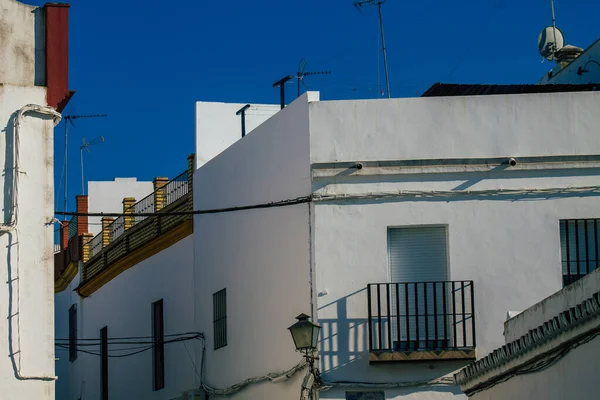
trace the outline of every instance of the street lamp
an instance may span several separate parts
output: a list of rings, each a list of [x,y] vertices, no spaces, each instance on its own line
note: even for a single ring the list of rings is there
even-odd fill
[[[319,333],[321,328],[320,326],[310,321],[308,315],[303,313],[296,317],[297,322],[288,328],[289,329],[295,344],[297,350],[303,352],[306,354],[310,351],[316,350],[317,346]]]
[[[298,321],[288,328],[292,336],[296,349],[303,353],[309,368],[302,384],[301,399],[305,399],[304,395],[305,391],[308,392],[308,399],[315,399],[314,392],[321,384],[319,371],[315,366],[315,360],[319,360],[315,355],[317,348],[319,334],[321,327],[309,320],[309,316],[303,313],[296,317]]]

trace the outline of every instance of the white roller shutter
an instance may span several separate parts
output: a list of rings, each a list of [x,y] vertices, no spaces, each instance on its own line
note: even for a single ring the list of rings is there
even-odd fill
[[[421,226],[415,227],[389,228],[388,233],[388,240],[390,275],[390,283],[411,283],[418,282],[418,285],[399,285],[396,295],[396,285],[392,285],[392,299],[398,298],[399,311],[393,301],[391,306],[394,317],[390,318],[392,339],[395,345],[422,348],[428,344],[432,346],[436,339],[443,337],[448,338],[448,334],[442,329],[435,330],[437,317],[437,327],[444,327],[444,320],[440,313],[444,308],[442,288],[446,286],[447,298],[449,298],[449,286],[431,283],[448,281],[447,230],[445,226]],[[408,304],[404,299],[408,293]],[[433,293],[435,284],[437,292]],[[410,326],[407,331],[407,320]],[[408,309],[409,317],[405,316]],[[415,288],[419,293],[415,295]]]
[[[389,228],[388,233],[390,276],[391,282],[417,282],[448,281],[447,250],[446,226],[421,226],[413,227]]]

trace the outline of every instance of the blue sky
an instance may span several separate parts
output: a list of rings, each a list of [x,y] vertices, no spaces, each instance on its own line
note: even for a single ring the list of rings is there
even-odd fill
[[[295,1],[185,0],[170,2],[151,0],[107,0],[101,1],[73,0],[70,11],[70,86],[76,93],[66,111],[79,114],[106,113],[108,118],[76,121],[77,128],[69,128],[69,198],[81,192],[79,148],[82,138],[105,137],[105,142],[85,155],[86,180],[111,180],[117,177],[136,177],[141,180],[150,180],[155,176],[173,177],[186,169],[186,156],[194,150],[194,102],[198,100],[259,103],[278,103],[278,91],[270,86],[279,78],[296,72],[301,57],[307,60],[307,71],[332,70],[332,75],[306,78],[308,89],[321,91],[321,100],[378,97],[378,80],[383,85],[383,68],[378,65],[379,39],[376,7],[364,8],[362,15],[352,6],[353,0],[313,0]],[[383,9],[392,97],[418,96],[435,82],[478,83],[534,83],[553,66],[548,62],[542,63],[537,50],[538,33],[551,22],[549,2],[545,0],[422,0],[418,1],[388,0]],[[585,48],[600,36],[597,18],[600,13],[600,0],[556,0],[557,24],[565,34],[567,43]],[[62,122],[56,129],[55,146],[57,192],[61,181],[64,139]],[[288,103],[295,97],[295,83],[288,88]],[[62,191],[56,208],[62,208]],[[29,1],[40,6],[43,1]]]

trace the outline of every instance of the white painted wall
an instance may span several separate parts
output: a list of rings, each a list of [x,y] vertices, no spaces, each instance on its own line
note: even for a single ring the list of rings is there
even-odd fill
[[[600,351],[600,338],[596,337],[592,341],[572,350],[563,358],[548,368],[536,373],[518,376],[468,398],[473,400],[538,399],[556,400],[571,399],[591,400],[598,398],[597,387],[597,372],[600,367],[600,359],[598,355]]]
[[[0,49],[0,83],[26,86],[43,85],[45,81],[45,62],[44,58],[45,48],[45,35],[43,19],[43,9],[18,2],[14,0],[0,0]]]
[[[69,308],[74,304],[76,305],[78,314],[78,331],[81,332],[81,298],[75,290],[80,282],[80,274],[78,273],[64,290],[54,295],[54,311],[55,337],[59,343],[64,344],[69,336]],[[56,399],[75,400],[79,399],[79,392],[82,372],[80,366],[81,362],[77,363],[77,359],[73,364],[69,360],[69,350],[59,347],[55,347],[56,355],[56,374],[58,378],[56,382]]]
[[[53,253],[53,224],[47,224],[52,220],[54,211],[53,148],[53,122],[50,116],[28,113],[23,119],[20,129],[20,170],[27,173],[19,176],[18,205],[18,222],[16,232],[0,235],[0,258],[3,262],[0,271],[0,343],[0,384],[3,399],[54,399],[54,381],[16,379],[16,371],[25,376],[54,376]],[[9,220],[6,213],[11,207],[11,198],[7,195],[12,179],[6,179],[13,167],[12,152],[14,148],[14,113],[22,107],[30,103],[46,105],[46,88],[0,84],[0,163],[4,171],[1,180],[3,189],[0,193],[3,221]],[[2,6],[11,11],[12,2],[2,2]]]
[[[582,93],[574,93],[423,98],[347,101],[315,102],[310,104],[311,143],[311,162],[386,160],[402,160],[450,158],[542,156],[553,154],[569,155],[600,154],[600,142],[592,132],[598,121],[595,117],[600,106],[600,94],[593,92]]]
[[[451,372],[467,363],[431,363],[424,365],[406,364],[368,365],[366,284],[388,281],[387,228],[400,226],[447,225],[448,231],[450,280],[474,280],[478,356],[483,356],[503,344],[502,325],[508,310],[519,310],[539,301],[562,287],[559,227],[559,219],[598,217],[597,196],[560,194],[552,196],[479,196],[403,198],[317,202],[315,206],[315,264],[320,322],[323,326],[322,369],[325,381],[403,382],[436,378]],[[498,96],[428,99],[407,99],[351,102],[323,102],[310,104],[312,162],[508,157],[600,154],[596,128],[600,120],[594,111],[600,104],[600,96],[595,93],[572,94]],[[392,192],[407,190],[433,191],[554,188],[600,185],[600,168],[578,169],[565,163],[553,170],[523,170],[498,167],[489,171],[450,171],[444,167],[432,168],[429,174],[418,170],[384,174],[385,169],[346,170],[327,178],[313,178],[313,191],[325,194],[346,194]],[[457,387],[426,387],[386,392],[386,398],[432,398],[461,394]],[[321,398],[343,399],[343,391],[322,393]]]
[[[127,197],[133,197],[138,201],[151,194],[154,190],[152,182],[137,181],[137,178],[115,178],[114,181],[92,181],[88,182],[88,211],[92,213],[95,212],[110,212],[119,213],[123,211],[123,199]],[[97,235],[102,230],[101,221],[101,217],[89,217],[89,232]]]
[[[538,83],[539,84],[581,84],[600,83],[600,66],[594,63],[588,63],[588,61],[593,60],[600,63],[600,39],[599,39],[587,48],[579,57],[562,69],[557,65],[551,70],[552,74],[551,77],[547,74],[542,77]],[[581,67],[589,71],[580,75],[577,73],[580,66]]]
[[[476,281],[477,354],[481,356],[503,344],[502,326],[507,310],[519,310],[555,292],[563,285],[560,258],[559,219],[598,217],[596,196],[559,194],[550,196],[427,198],[423,199],[316,202],[309,216],[307,205],[195,216],[196,325],[207,333],[207,383],[221,388],[249,378],[291,367],[298,356],[293,353],[287,328],[295,309],[310,302],[310,284],[307,266],[314,266],[313,295],[317,302],[319,323],[323,326],[321,371],[326,381],[401,382],[432,379],[454,372],[467,363],[453,362],[418,364],[368,365],[366,334],[367,303],[365,290],[368,283],[388,281],[387,227],[444,223],[448,226],[450,279]],[[318,178],[308,170],[308,163],[355,161],[550,156],[600,154],[596,131],[600,96],[596,93],[407,99],[346,102],[318,102],[317,94],[308,93],[201,167],[194,175],[195,210],[242,206],[293,198],[311,193],[345,194],[403,190],[456,190],[529,189],[600,185],[600,169],[565,163],[550,168],[537,163],[531,169],[498,167],[490,171],[435,168],[430,171],[388,174],[367,169],[342,172],[332,177]],[[212,351],[212,294],[224,287],[228,290],[228,347]],[[457,386],[441,386],[385,390],[387,399],[464,397]],[[299,394],[299,387],[287,390],[267,383],[259,398],[276,399]],[[345,399],[344,390],[334,388],[319,394],[322,399]],[[255,398],[248,391],[239,398]]]
[[[528,308],[516,316],[508,320],[504,324],[504,334],[506,343],[514,341],[553,318],[560,313],[573,307],[592,297],[596,293],[600,290],[600,270],[595,270],[581,279]]]
[[[310,236],[308,203],[293,206],[194,216],[195,281],[196,325],[207,334],[206,383],[221,388],[241,382],[249,378],[289,369],[301,360],[287,329],[301,312],[310,314],[310,263],[309,246]],[[194,175],[194,209],[205,209],[258,204],[303,196],[310,194],[310,176],[308,130],[308,95],[305,95],[255,129],[251,134],[233,144],[225,151],[201,167]],[[300,390],[298,385],[302,378],[303,372],[290,383],[266,383],[252,387],[231,397],[238,399],[279,399],[298,398]],[[227,288],[227,313],[228,345],[215,351],[213,337],[213,293]],[[201,351],[196,353],[196,363],[200,363]]]
[[[241,115],[236,115],[237,112],[248,103],[196,102],[196,164],[197,168],[203,165],[241,138]],[[252,104],[245,112],[246,134],[249,133],[280,110],[280,105]]]
[[[79,277],[75,278],[65,291],[57,295],[57,336],[68,339],[68,310],[72,303],[78,304],[78,339],[99,339],[101,327],[108,326],[108,337],[152,336],[151,303],[163,299],[165,327],[165,335],[195,331],[194,321],[193,268],[193,241],[191,235],[124,272],[87,298],[82,299],[72,291],[77,286]],[[152,390],[152,350],[124,358],[109,358],[109,397],[116,399],[149,399],[164,400],[180,396],[183,392],[194,388],[196,373],[192,361],[196,349],[201,347],[199,341],[187,341],[187,350],[182,343],[165,344],[165,388],[156,392]],[[60,351],[57,369],[59,376],[57,399],[71,400],[97,398],[100,393],[100,357],[79,352],[77,361],[69,364],[67,352]],[[99,345],[85,350],[99,352]],[[109,354],[120,354],[111,351],[109,346]]]

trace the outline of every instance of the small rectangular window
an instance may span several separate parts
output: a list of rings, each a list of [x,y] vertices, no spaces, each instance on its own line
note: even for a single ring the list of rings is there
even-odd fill
[[[107,327],[105,326],[100,330],[101,344],[100,352],[101,364],[101,400],[108,400],[108,340]]]
[[[77,337],[77,307],[75,303],[70,307],[69,312],[69,359],[71,363],[77,359],[77,343],[76,345]]]
[[[223,347],[227,345],[227,327],[226,320],[227,316],[226,309],[226,289],[223,289],[213,294],[213,312],[214,334],[214,348],[215,350]]]
[[[600,234],[598,226],[600,225],[600,219],[581,219],[577,220],[560,220],[560,233],[561,255],[563,278],[563,286],[569,285],[596,269],[600,266],[600,258],[598,254],[600,245]]]
[[[153,390],[156,391],[165,388],[165,370],[164,357],[165,353],[164,348],[164,328],[163,305],[163,299],[152,303],[152,332],[154,345],[153,346]]]
[[[368,392],[346,392],[346,400],[385,400],[385,397],[384,392],[380,391],[370,391]]]

